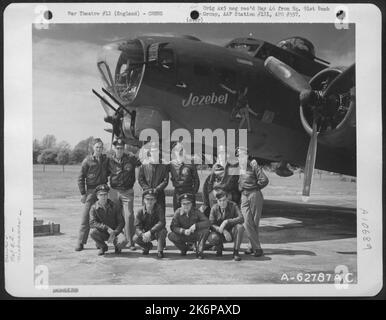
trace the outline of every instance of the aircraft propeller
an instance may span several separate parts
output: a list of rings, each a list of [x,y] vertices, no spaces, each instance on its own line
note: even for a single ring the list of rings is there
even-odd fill
[[[307,80],[291,67],[276,58],[271,56],[266,59],[264,65],[268,70],[285,84],[299,93],[300,105],[301,108],[306,107],[310,108],[313,112],[313,120],[311,137],[308,148],[305,168],[304,171],[304,176],[302,196],[302,200],[306,202],[309,198],[316,158],[318,135],[320,132],[320,126],[317,124],[320,116],[319,112],[319,108],[334,92],[339,86],[353,76],[355,68],[354,64],[332,80],[324,91],[319,91],[313,90]]]
[[[307,80],[296,71],[292,68],[283,62],[276,58],[271,56],[265,60],[264,65],[268,70],[285,84],[294,90],[300,93],[305,90],[310,90],[312,89],[310,85]]]

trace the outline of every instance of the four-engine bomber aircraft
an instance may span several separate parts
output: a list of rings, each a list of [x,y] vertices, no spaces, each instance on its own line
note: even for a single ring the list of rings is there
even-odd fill
[[[103,90],[118,107],[113,107],[106,97],[92,90],[100,98],[107,115],[104,120],[113,125],[112,134],[124,139],[126,143],[139,146],[139,133],[146,128],[153,128],[161,134],[161,121],[170,120],[171,129],[184,128],[193,133],[193,129],[240,129],[240,123],[248,132],[248,148],[252,156],[265,161],[282,163],[275,172],[282,177],[293,174],[287,167],[287,163],[301,167],[305,166],[305,175],[303,195],[308,196],[314,167],[324,170],[350,175],[356,175],[356,127],[355,104],[355,64],[347,68],[330,67],[328,62],[316,57],[313,44],[305,38],[295,37],[284,40],[275,45],[268,42],[251,38],[236,38],[223,47],[203,42],[192,36],[142,36],[134,39],[120,41],[104,46],[99,56],[97,64],[104,83]],[[247,121],[242,121],[236,107],[237,101],[244,93],[249,107]]]

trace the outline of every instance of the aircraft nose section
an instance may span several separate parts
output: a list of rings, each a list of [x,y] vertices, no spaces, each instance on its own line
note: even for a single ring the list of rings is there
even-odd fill
[[[127,105],[131,104],[135,99],[142,81],[143,76],[145,69],[145,51],[141,42],[137,39],[133,40],[123,40],[105,45],[99,53],[97,65],[103,82],[107,90],[111,92],[115,97],[119,99],[122,104]]]

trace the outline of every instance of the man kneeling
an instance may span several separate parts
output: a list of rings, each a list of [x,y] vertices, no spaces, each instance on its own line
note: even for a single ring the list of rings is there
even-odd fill
[[[90,219],[89,223],[91,231],[90,234],[91,238],[95,241],[96,245],[99,250],[97,255],[103,255],[109,249],[105,241],[113,242],[115,249],[115,253],[119,254],[122,248],[127,244],[127,240],[122,231],[125,224],[121,211],[121,209],[110,200],[108,198],[109,187],[105,184],[103,184],[96,187],[95,191],[98,201],[90,208]]]
[[[203,255],[204,245],[209,234],[209,229],[210,223],[207,217],[200,211],[193,206],[194,196],[188,192],[179,197],[181,207],[176,210],[170,226],[171,231],[168,236],[169,240],[174,243],[177,248],[181,251],[181,255],[186,255],[190,243],[199,243],[196,246],[196,254],[199,259],[203,259]]]
[[[153,246],[150,241],[157,240],[158,253],[157,258],[164,258],[163,250],[166,244],[166,238],[167,232],[165,226],[166,225],[164,209],[160,205],[156,203],[156,193],[154,189],[149,189],[144,191],[143,198],[144,196],[144,207],[138,210],[135,216],[135,234],[133,238],[134,242],[143,248],[143,254],[148,255]]]
[[[216,256],[222,256],[223,242],[234,242],[233,260],[240,261],[239,251],[243,237],[244,229],[243,225],[244,219],[236,203],[232,201],[228,200],[226,191],[220,190],[216,195],[217,204],[216,204],[211,208],[209,219],[211,223],[211,230],[213,230],[208,237],[208,244],[216,247]]]

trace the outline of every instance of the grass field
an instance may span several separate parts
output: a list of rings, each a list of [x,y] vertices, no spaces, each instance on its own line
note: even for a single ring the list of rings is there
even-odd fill
[[[80,165],[66,166],[62,173],[62,166],[54,165],[46,165],[44,173],[42,165],[34,165],[34,197],[37,199],[57,199],[79,197],[79,192],[77,184],[77,177],[80,169]],[[351,177],[342,177],[338,175],[333,175],[326,173],[321,174],[323,175],[315,174],[312,187],[310,203],[321,204],[328,204],[330,198],[334,202],[339,201],[338,205],[355,208],[356,206],[356,183],[351,181]],[[263,192],[266,199],[271,199],[287,201],[289,199],[296,202],[301,201],[301,195],[303,174],[295,173],[292,177],[284,178],[277,176],[275,173],[267,172],[270,182]],[[201,182],[200,191],[209,171],[199,171],[200,180]],[[135,195],[140,197],[141,189],[137,182],[134,187]],[[171,195],[173,187],[170,181],[167,187],[167,195]],[[317,196],[314,200],[312,195]]]

